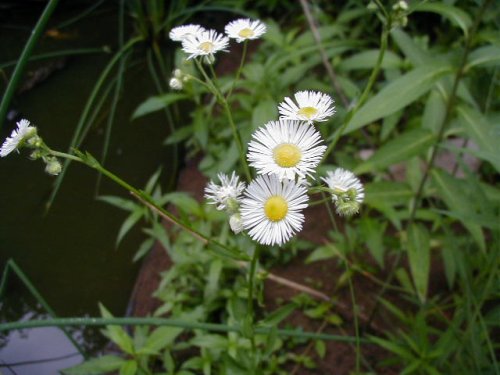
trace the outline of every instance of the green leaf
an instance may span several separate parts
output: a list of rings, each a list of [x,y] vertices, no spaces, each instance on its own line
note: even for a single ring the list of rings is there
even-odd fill
[[[378,182],[370,182],[365,185],[365,203],[370,204],[378,204],[382,202],[392,206],[399,205],[405,205],[413,195],[413,193],[408,184],[400,182],[386,181],[380,181]]]
[[[96,198],[101,201],[105,202],[118,208],[129,211],[134,211],[134,209],[138,206],[133,201],[125,199],[120,197],[114,196],[100,196]]]
[[[172,327],[158,327],[149,335],[144,346],[137,353],[153,354],[157,354],[166,347],[172,344],[179,335],[183,330],[182,328]]]
[[[472,19],[466,12],[461,9],[449,4],[447,4],[444,2],[423,2],[416,5],[412,10],[418,12],[431,12],[436,13],[440,15],[449,19],[452,23],[460,28],[467,37],[468,31],[472,24]]]
[[[427,129],[417,129],[410,130],[389,141],[376,151],[372,157],[355,168],[354,173],[362,174],[371,171],[384,169],[396,163],[409,159],[414,156],[418,155],[429,148],[434,142],[436,138],[436,135]]]
[[[210,264],[209,272],[208,273],[204,293],[204,297],[207,303],[212,300],[216,297],[219,286],[219,281],[221,273],[223,266],[221,259],[214,259]]]
[[[177,101],[188,98],[186,94],[173,93],[169,93],[161,96],[154,96],[149,98],[138,106],[138,107],[134,112],[132,116],[132,120],[150,113],[160,110]]]
[[[190,342],[190,344],[201,348],[220,349],[226,349],[228,342],[227,338],[223,336],[214,334],[204,334],[193,338]]]
[[[367,50],[353,55],[347,58],[339,64],[339,69],[344,71],[348,71],[358,69],[373,69],[378,58],[379,54],[379,50]],[[402,62],[401,58],[394,53],[390,51],[386,51],[381,65],[382,69],[393,69],[397,68],[401,66]]]
[[[141,207],[137,207],[136,210],[129,215],[122,224],[119,231],[116,241],[115,246],[118,247],[121,241],[124,237],[130,230],[141,218],[144,214],[144,209]]]
[[[170,203],[174,205],[178,208],[185,213],[190,214],[192,213],[197,215],[201,214],[201,210],[200,205],[195,199],[185,192],[174,192],[166,194],[162,197],[162,203]]]
[[[480,47],[470,53],[468,57],[468,61],[465,68],[466,71],[472,68],[480,66],[483,67],[494,66],[498,66],[500,63],[500,46],[492,45]]]
[[[408,229],[408,247],[407,247],[410,269],[414,285],[418,296],[421,302],[425,302],[427,294],[430,268],[430,240],[429,235],[425,227],[417,223],[413,223]]]
[[[500,140],[500,133],[488,120],[483,114],[470,107],[458,106],[457,111],[461,125],[464,127],[469,137],[475,141],[479,147],[480,152],[474,154],[491,163],[496,170],[500,173],[500,154],[499,150]]]
[[[420,66],[389,83],[383,89],[370,99],[355,113],[344,132],[346,134],[393,113],[409,105],[423,95],[433,87],[438,79],[454,71],[451,66],[442,62],[437,63],[432,63]]]
[[[319,358],[324,359],[324,358],[326,354],[326,345],[324,341],[322,340],[315,340],[314,344],[315,350]]]
[[[462,219],[461,222],[469,231],[481,250],[485,251],[486,248],[484,236],[480,225],[469,220],[466,214],[477,211],[472,203],[470,198],[464,191],[462,187],[463,182],[455,178],[443,171],[434,169],[431,173],[433,183],[439,192],[440,196],[451,210],[461,214]]]
[[[133,261],[133,262],[137,262],[140,259],[148,252],[151,250],[154,244],[155,240],[154,238],[148,238],[142,242],[134,256]]]
[[[92,359],[76,366],[66,369],[62,370],[62,373],[66,375],[86,375],[103,374],[120,369],[122,365],[127,361],[119,357],[111,355],[106,355],[101,357]]]
[[[444,120],[446,112],[446,103],[444,100],[442,95],[436,90],[432,90],[430,94],[427,99],[425,106],[424,111],[422,118],[421,127],[433,131],[433,133],[438,134]]]
[[[137,361],[132,360],[131,360],[124,362],[120,369],[119,375],[135,375],[137,371],[138,365]]]
[[[277,309],[268,315],[262,320],[257,324],[264,326],[271,326],[275,327],[285,319],[292,313],[297,309],[297,304],[291,303]]]
[[[261,126],[265,124],[269,121],[276,119],[278,116],[277,103],[272,100],[265,100],[258,103],[258,104],[254,109],[252,113],[252,124],[254,130]]]
[[[178,143],[186,139],[191,136],[192,136],[193,132],[193,126],[191,125],[189,126],[182,126],[181,128],[177,129],[166,138],[163,144],[168,145]]]
[[[306,264],[321,260],[328,259],[333,257],[339,254],[339,250],[331,243],[326,245],[318,247],[312,252],[310,253],[305,262]]]
[[[359,228],[370,253],[382,269],[384,266],[384,258],[385,250],[383,240],[387,226],[387,222],[382,222],[369,217],[365,217],[361,219],[360,228]]]
[[[121,326],[108,325],[104,331],[105,335],[117,345],[125,352],[130,354],[134,354],[133,342],[129,335],[125,331]],[[112,314],[99,302],[99,307],[102,317],[107,318],[113,318]]]
[[[403,53],[407,59],[409,59],[414,66],[419,66],[423,64],[428,63],[432,61],[432,56],[426,51],[421,48],[409,35],[399,28],[396,28],[391,31],[391,37],[396,43],[398,47]]]

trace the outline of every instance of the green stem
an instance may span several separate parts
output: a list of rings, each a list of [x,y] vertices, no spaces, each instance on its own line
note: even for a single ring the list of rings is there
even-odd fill
[[[206,73],[199,61],[195,59],[195,63],[205,79],[206,83],[210,87],[212,92],[217,98],[219,102],[223,107],[226,114],[232,130],[233,136],[237,145],[239,153],[241,163],[243,167],[245,175],[246,175],[247,181],[251,181],[251,173],[245,158],[245,153],[240,135],[236,126],[234,122],[230,108],[228,103],[220,91],[215,85],[210,78]]]
[[[389,30],[390,30],[390,23],[384,26],[381,36],[380,43],[380,49],[378,57],[375,65],[372,71],[367,84],[355,107],[347,114],[341,126],[334,134],[333,138],[323,156],[322,161],[325,161],[336,145],[342,134],[349,124],[355,114],[361,107],[366,101],[377,79],[387,47]]]
[[[244,40],[242,55],[239,67],[236,74],[235,78],[227,95],[226,96],[226,101],[228,101],[241,74],[243,66],[244,66],[246,58],[248,42],[247,40]]]
[[[31,328],[48,327],[81,326],[104,326],[108,325],[121,326],[168,326],[195,330],[197,329],[215,332],[241,332],[241,327],[214,323],[204,323],[190,322],[174,319],[149,317],[143,318],[130,317],[108,318],[88,317],[84,318],[78,317],[45,319],[4,323],[0,324],[0,332],[6,331],[19,330]],[[282,337],[294,337],[308,339],[315,339],[342,342],[355,342],[355,338],[351,336],[343,336],[303,331],[298,329],[280,329],[275,332]],[[261,334],[269,334],[274,329],[271,327],[257,327],[254,333]],[[363,340],[362,343],[368,343],[368,340]]]
[[[49,0],[46,7],[34,28],[23,50],[9,82],[0,105],[0,130],[2,127],[3,121],[7,114],[8,108],[25,68],[33,49],[48,21],[54,11],[59,0]]]
[[[256,269],[257,264],[261,246],[257,245],[254,252],[251,262],[249,271],[248,280],[249,285],[248,290],[247,304],[248,316],[250,320],[252,331],[254,331],[255,318],[254,313],[254,289]],[[255,365],[255,370],[260,366],[256,361],[256,347],[255,340],[253,332],[250,338],[251,343],[252,351],[253,364]]]

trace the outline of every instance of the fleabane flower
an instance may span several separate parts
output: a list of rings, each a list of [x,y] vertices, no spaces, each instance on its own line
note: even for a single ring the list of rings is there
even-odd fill
[[[220,184],[210,181],[205,189],[205,198],[207,198],[210,204],[215,204],[218,210],[225,210],[232,214],[238,212],[239,203],[242,194],[245,189],[245,183],[239,181],[239,178],[233,170],[231,177],[219,172],[218,177]]]
[[[189,54],[188,59],[190,59],[201,56],[213,59],[214,54],[219,51],[225,51],[229,43],[229,38],[223,35],[218,33],[214,30],[210,30],[187,36],[182,41],[182,48],[185,53]]]
[[[30,139],[36,136],[37,131],[35,127],[31,126],[30,121],[23,119],[16,123],[17,128],[13,130],[10,136],[4,142],[0,148],[0,157],[5,157],[13,151],[21,147],[25,141],[29,141]]]
[[[189,36],[193,36],[197,35],[202,32],[206,31],[206,29],[205,29],[199,25],[189,24],[190,25],[185,25],[176,27],[171,30],[169,34],[169,38],[173,41],[181,42],[186,38]]]
[[[246,40],[252,40],[260,38],[266,31],[266,26],[262,22],[258,20],[244,19],[238,19],[227,24],[225,28],[225,32],[230,38],[235,39],[239,43],[240,43]]]
[[[287,97],[279,104],[278,109],[280,114],[280,118],[295,120],[307,121],[309,123],[326,121],[335,113],[334,100],[328,95],[320,92],[308,91],[300,91],[294,94],[295,102],[291,98]]]
[[[364,198],[364,189],[359,179],[350,171],[340,168],[338,168],[333,171],[328,171],[326,177],[322,177],[322,179],[332,191],[332,200],[335,204],[338,215],[350,216],[357,213]]]
[[[307,188],[298,184],[292,180],[281,180],[275,175],[260,175],[250,183],[244,194],[244,198],[241,200],[240,211],[243,228],[248,231],[249,236],[254,240],[265,245],[278,245],[280,246],[288,241],[297,233],[302,229],[304,218],[302,210],[307,207],[308,198],[307,193]]]
[[[256,168],[259,174],[276,174],[280,180],[284,178],[294,180],[296,176],[303,179],[307,176],[312,176],[326,149],[326,146],[320,144],[322,140],[320,133],[311,125],[299,121],[287,120],[281,120],[277,121],[271,121],[259,129],[253,134],[252,139],[248,146],[248,152],[247,156],[250,165]]]

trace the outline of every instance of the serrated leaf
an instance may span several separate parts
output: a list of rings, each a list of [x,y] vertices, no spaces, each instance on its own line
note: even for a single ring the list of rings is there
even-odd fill
[[[362,174],[370,171],[381,170],[401,161],[407,160],[414,156],[418,155],[429,148],[434,143],[436,136],[434,133],[427,129],[416,129],[410,130],[396,137],[385,144],[378,150],[374,153],[372,157],[355,168],[354,173]]]
[[[139,105],[132,115],[132,120],[150,113],[160,110],[177,101],[188,98],[186,94],[173,93],[169,93],[164,95],[158,96],[154,96],[147,99]]]
[[[117,345],[125,352],[131,354],[134,352],[133,343],[132,339],[130,337],[121,326],[112,325],[108,325],[104,331],[107,337],[111,340]],[[99,302],[99,307],[101,314],[103,318],[113,318],[112,314]]]
[[[408,244],[407,248],[409,263],[411,274],[417,295],[421,302],[425,302],[427,295],[430,267],[430,240],[429,235],[425,227],[417,223],[413,223],[408,229]]]
[[[76,366],[62,370],[62,373],[66,375],[94,375],[103,374],[120,369],[123,363],[126,362],[123,358],[111,355],[106,355],[101,357],[92,359]]]
[[[354,115],[343,134],[347,134],[379,119],[389,115],[409,105],[430,90],[435,84],[438,79],[454,71],[451,66],[443,62],[426,64],[418,67],[389,83],[379,92],[365,103]]]

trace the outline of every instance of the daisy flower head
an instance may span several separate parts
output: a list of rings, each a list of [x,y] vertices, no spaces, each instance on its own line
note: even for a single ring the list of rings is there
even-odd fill
[[[214,30],[210,30],[206,31],[203,31],[194,35],[190,35],[182,40],[182,50],[189,55],[188,59],[190,59],[201,56],[209,58],[213,58],[214,54],[219,51],[226,51],[229,43],[229,38],[223,35],[218,33]]]
[[[295,120],[307,121],[308,123],[328,121],[326,120],[335,113],[334,100],[328,95],[320,92],[310,91],[300,91],[294,94],[295,103],[291,98],[287,97],[279,104],[278,109],[280,114],[280,118]]]
[[[341,215],[350,216],[358,212],[360,204],[363,202],[364,196],[364,189],[359,179],[350,171],[340,168],[338,168],[333,171],[328,171],[326,177],[322,177],[322,179],[332,191],[332,200],[335,204],[337,209],[337,213]]]
[[[171,30],[169,34],[169,38],[173,41],[181,42],[186,38],[189,36],[193,36],[198,34],[204,31],[206,31],[204,28],[199,25],[189,24],[190,25],[185,25],[176,27]]]
[[[245,183],[239,181],[239,178],[233,170],[231,177],[219,172],[218,176],[220,184],[210,181],[205,189],[205,197],[209,200],[208,204],[215,204],[218,210],[226,210],[232,213],[236,213],[238,210],[239,203],[242,194],[245,189]]]
[[[17,128],[13,130],[10,136],[4,142],[0,148],[0,157],[5,157],[13,151],[21,147],[25,141],[29,141],[29,139],[35,137],[37,131],[35,127],[31,126],[30,121],[23,119],[16,123]]]
[[[260,38],[266,31],[266,26],[262,22],[258,20],[244,19],[238,19],[227,24],[225,28],[225,32],[230,38],[235,39],[239,43],[240,43],[246,40],[252,40]]]
[[[285,120],[280,120],[269,122],[254,133],[248,147],[248,152],[247,156],[250,165],[256,168],[259,174],[275,174],[280,179],[286,178],[292,180],[297,176],[303,180],[306,176],[311,176],[321,159],[327,147],[319,144],[323,141],[320,134],[312,125],[302,123],[301,121]]]
[[[290,240],[295,234],[301,230],[304,219],[302,210],[307,207],[308,198],[307,193],[307,188],[298,184],[292,180],[281,180],[275,175],[260,175],[250,183],[241,202],[240,211],[243,228],[248,231],[250,237],[261,244],[268,245],[276,245],[280,246]]]

